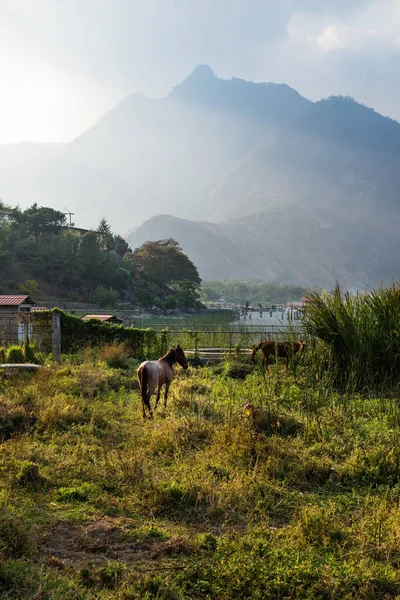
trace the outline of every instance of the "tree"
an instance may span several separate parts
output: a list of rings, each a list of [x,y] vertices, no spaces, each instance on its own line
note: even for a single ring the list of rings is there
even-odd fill
[[[62,227],[66,225],[66,216],[61,212],[48,207],[40,207],[35,203],[29,208],[22,212],[20,216],[20,224],[24,224],[29,235],[39,235],[45,233],[58,233]]]
[[[101,286],[98,286],[92,295],[92,300],[97,303],[102,307],[110,308],[114,308],[116,306],[118,299],[118,292],[110,288],[108,289]]]
[[[138,294],[141,303],[147,298],[147,303],[151,297],[152,303],[161,306],[166,306],[166,301],[174,296],[177,301],[176,293],[178,294],[181,304],[189,307],[198,305],[198,297],[195,293],[198,289],[201,282],[197,269],[190,259],[184,254],[177,241],[171,238],[166,240],[148,241],[143,244],[132,253],[126,253],[125,258],[131,262],[135,281],[140,283]],[[184,289],[186,289],[187,296],[186,301],[181,301],[185,293]],[[187,282],[188,286],[184,288],[184,284],[176,282]]]
[[[104,234],[111,235],[111,228],[106,219],[104,218],[102,218],[97,229],[97,232]]]
[[[38,282],[36,280],[32,279],[28,279],[23,283],[19,284],[19,290],[23,293],[25,293],[31,296],[36,292],[40,291],[39,290]]]

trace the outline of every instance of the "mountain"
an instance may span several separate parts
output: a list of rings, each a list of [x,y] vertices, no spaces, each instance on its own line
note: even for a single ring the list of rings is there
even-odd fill
[[[106,114],[90,129],[68,144],[52,145],[24,145],[0,147],[0,198],[10,204],[28,205],[34,201],[61,209],[67,206],[75,213],[75,219],[80,226],[88,226],[104,215],[120,231],[137,228],[127,238],[132,246],[149,239],[175,237],[198,267],[202,278],[253,277],[330,286],[335,277],[344,278],[351,285],[376,284],[400,276],[400,268],[397,263],[399,214],[398,195],[400,184],[400,125],[347,97],[333,97],[313,103],[285,84],[247,82],[241,79],[221,80],[207,65],[201,65],[164,98],[150,99],[142,94],[132,94]]]

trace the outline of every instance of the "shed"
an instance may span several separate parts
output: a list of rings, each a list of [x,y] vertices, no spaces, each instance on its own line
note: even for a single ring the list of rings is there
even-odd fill
[[[29,295],[0,295],[0,345],[12,343],[17,343],[23,341],[24,337],[24,332],[28,325],[25,315],[29,314],[34,304]]]
[[[82,320],[86,321],[91,319],[95,319],[104,322],[118,325],[123,324],[123,320],[120,318],[114,315],[105,315],[93,314],[91,315],[87,315],[82,318]]]
[[[29,295],[0,295],[0,315],[5,314],[14,314],[22,312],[29,312],[34,304],[32,300]]]

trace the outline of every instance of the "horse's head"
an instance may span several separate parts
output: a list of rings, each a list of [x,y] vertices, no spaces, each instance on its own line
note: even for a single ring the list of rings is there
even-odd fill
[[[178,345],[175,349],[175,358],[176,362],[186,370],[187,369],[189,365],[183,350],[182,349],[179,344]]]

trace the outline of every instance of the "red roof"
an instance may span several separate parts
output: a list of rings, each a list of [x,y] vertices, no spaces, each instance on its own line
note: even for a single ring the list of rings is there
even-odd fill
[[[25,303],[30,304],[34,304],[28,295],[0,295],[0,306],[18,306]]]

